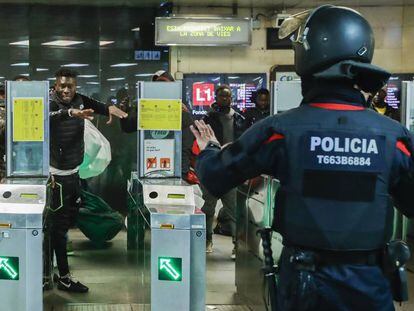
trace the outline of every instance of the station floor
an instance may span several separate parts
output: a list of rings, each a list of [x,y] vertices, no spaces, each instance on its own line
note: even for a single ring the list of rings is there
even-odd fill
[[[144,311],[144,306],[139,300],[137,289],[138,285],[138,271],[134,265],[135,259],[134,252],[126,250],[126,232],[122,231],[102,249],[96,249],[79,230],[71,230],[69,236],[73,243],[75,252],[69,259],[72,274],[82,282],[89,286],[90,290],[88,294],[71,294],[54,289],[44,293],[44,311]],[[207,274],[206,311],[247,311],[252,310],[244,305],[237,293],[235,285],[235,263],[230,257],[232,246],[231,238],[214,235],[214,252],[207,255]],[[396,304],[396,311],[414,311],[414,258],[408,263],[410,301],[400,306]]]
[[[138,285],[138,269],[134,266],[135,256],[133,251],[127,251],[126,244],[126,231],[122,231],[102,249],[96,249],[79,230],[71,230],[68,237],[73,241],[74,255],[69,257],[71,272],[76,278],[90,288],[89,293],[85,294],[72,294],[55,289],[44,292],[44,311],[140,311],[145,309],[139,300],[137,289]],[[236,293],[235,280],[235,263],[230,256],[233,245],[229,237],[215,235],[214,246],[214,252],[207,255],[207,274],[206,311],[246,311],[251,310],[242,305]],[[185,311],[183,310],[170,310],[174,311]]]

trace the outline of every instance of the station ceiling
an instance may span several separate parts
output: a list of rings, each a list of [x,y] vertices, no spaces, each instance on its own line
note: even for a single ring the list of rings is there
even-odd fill
[[[177,6],[208,7],[230,7],[236,4],[238,7],[273,8],[289,8],[312,7],[327,3],[336,5],[357,6],[389,6],[414,5],[414,0],[332,0],[328,1],[314,0],[174,0],[173,3]],[[74,5],[97,6],[120,6],[143,7],[157,7],[162,3],[167,2],[160,0],[52,0],[0,0],[0,3],[21,4],[33,4],[56,5]]]

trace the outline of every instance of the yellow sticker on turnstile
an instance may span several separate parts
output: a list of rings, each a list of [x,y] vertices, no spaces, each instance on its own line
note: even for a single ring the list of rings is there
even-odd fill
[[[138,128],[141,130],[170,130],[181,131],[181,125],[182,105],[181,100],[155,99],[139,99],[139,107]]]
[[[26,98],[21,97],[17,98],[13,98],[13,142],[40,142],[44,141],[44,102],[43,98],[39,97],[33,98]]]

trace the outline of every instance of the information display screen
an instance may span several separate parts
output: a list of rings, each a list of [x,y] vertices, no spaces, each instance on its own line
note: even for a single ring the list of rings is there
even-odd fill
[[[226,79],[228,84],[232,90],[233,105],[236,106],[239,111],[243,111],[247,109],[255,107],[255,99],[257,90],[261,89],[266,87],[266,74],[239,74],[241,75],[227,76]]]
[[[252,27],[250,18],[205,18],[183,17],[157,17],[155,21],[155,41],[156,45],[166,46],[170,45],[195,46],[218,46],[241,45],[251,45],[251,37]]]
[[[401,99],[402,81],[413,81],[414,75],[414,74],[393,74],[390,78],[387,83],[387,93],[386,100],[385,100],[388,105],[394,108],[399,108],[401,105]]]
[[[194,118],[198,119],[203,117],[207,112],[211,104],[215,102],[215,90],[219,85],[224,84],[229,85],[232,91],[232,103],[236,110],[242,112],[255,106],[254,104],[257,90],[262,88],[266,88],[266,74],[262,73],[253,73],[251,74],[188,74],[184,75],[183,91],[185,103],[191,111]]]

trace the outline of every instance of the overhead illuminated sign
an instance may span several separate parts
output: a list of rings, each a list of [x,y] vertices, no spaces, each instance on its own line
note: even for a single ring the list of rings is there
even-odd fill
[[[0,279],[5,280],[19,280],[19,258],[17,257],[8,257],[0,256]]]
[[[155,23],[156,28],[155,35],[155,39],[156,45],[165,46],[173,46],[177,45],[186,46],[220,46],[243,45],[250,45],[252,28],[250,18],[213,18],[173,17],[157,17]]]
[[[158,280],[169,281],[174,281],[178,282],[182,281],[182,258],[166,257],[159,257],[158,260]]]

